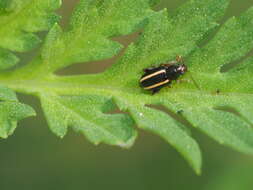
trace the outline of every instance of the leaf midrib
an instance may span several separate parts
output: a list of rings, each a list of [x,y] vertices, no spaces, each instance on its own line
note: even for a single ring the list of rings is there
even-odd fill
[[[81,85],[78,81],[70,83],[66,82],[57,81],[58,78],[66,78],[64,77],[57,77],[50,80],[45,81],[41,80],[12,80],[8,79],[0,81],[2,84],[12,89],[21,93],[25,93],[38,95],[48,91],[55,93],[59,95],[76,95],[93,94],[113,96],[119,96],[129,95],[134,96],[135,99],[139,99],[143,102],[150,102],[152,97],[152,100],[159,100],[159,98],[167,98],[171,95],[172,96],[180,97],[180,94],[184,96],[205,96],[216,97],[214,96],[221,97],[229,97],[233,96],[236,97],[243,98],[244,96],[248,98],[251,97],[253,98],[253,94],[236,92],[230,93],[232,92],[222,92],[222,94],[217,95],[210,91],[204,91],[185,89],[176,89],[172,92],[168,92],[164,91],[159,93],[161,94],[152,95],[148,93],[144,93],[139,87],[119,87],[113,86],[107,85],[109,86],[87,83],[86,85],[83,80]],[[169,93],[169,96],[166,94]]]

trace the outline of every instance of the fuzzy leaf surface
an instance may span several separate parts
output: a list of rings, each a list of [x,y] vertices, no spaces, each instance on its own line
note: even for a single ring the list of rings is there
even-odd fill
[[[137,135],[136,131],[133,127],[134,123],[133,119],[127,114],[120,113],[108,114],[115,110],[118,106],[112,101],[112,97],[90,94],[82,94],[72,95],[70,92],[63,95],[51,90],[49,86],[41,84],[52,79],[56,82],[57,76],[52,73],[71,64],[104,59],[109,58],[117,54],[123,46],[109,38],[128,34],[138,30],[147,23],[147,18],[154,13],[150,7],[156,1],[142,0],[137,1],[131,0],[114,0],[104,1],[82,0],[77,6],[71,19],[69,28],[64,32],[58,24],[54,25],[47,36],[41,52],[41,56],[36,59],[31,63],[20,69],[9,73],[11,78],[20,78],[24,81],[17,81],[16,85],[18,86],[25,81],[29,83],[24,89],[21,84],[22,91],[24,90],[29,93],[34,93],[40,97],[42,107],[51,130],[58,136],[62,137],[66,134],[68,126],[71,126],[74,130],[82,133],[92,142],[96,144],[103,142],[108,144],[117,145],[124,147],[128,147],[132,145]],[[33,87],[30,90],[28,86]],[[29,75],[25,74],[29,71]],[[35,85],[37,89],[34,89]]]
[[[35,33],[41,31],[49,30],[50,28],[59,18],[53,11],[58,8],[61,4],[61,0],[1,0],[0,3],[0,66],[0,70],[3,70],[12,67],[17,64],[19,60],[17,56],[11,52],[25,52],[30,50],[38,46],[41,41]]]
[[[34,116],[35,114],[34,110],[29,106],[21,103],[18,100],[15,93],[10,89],[7,88],[3,86],[0,86],[0,137],[2,138],[6,138],[13,133],[17,125],[17,121],[25,118],[30,116]]]

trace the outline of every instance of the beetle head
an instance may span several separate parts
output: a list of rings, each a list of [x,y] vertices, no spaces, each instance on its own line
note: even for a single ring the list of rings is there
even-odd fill
[[[177,71],[181,73],[182,74],[184,74],[187,70],[187,66],[184,64],[180,64],[177,69]]]

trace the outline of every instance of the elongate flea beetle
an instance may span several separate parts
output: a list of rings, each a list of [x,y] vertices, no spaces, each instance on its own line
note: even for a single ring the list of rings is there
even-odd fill
[[[170,62],[165,64],[161,64],[161,65],[157,67],[153,67],[144,69],[145,74],[141,76],[140,82],[140,86],[146,90],[148,90],[152,91],[152,95],[156,93],[163,87],[170,84],[172,80],[176,80],[187,71],[187,66],[183,64],[179,64],[177,63],[182,62],[182,60],[181,56],[177,56],[176,60]]]

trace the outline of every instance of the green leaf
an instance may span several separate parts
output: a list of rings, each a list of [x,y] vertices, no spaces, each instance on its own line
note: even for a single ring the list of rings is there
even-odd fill
[[[46,30],[48,30],[59,18],[53,11],[59,7],[62,2],[59,0],[0,0],[0,34],[1,38],[0,43],[0,60],[0,68],[1,70],[9,68],[18,63],[18,58],[12,53],[9,51],[19,52],[23,52],[28,51],[38,46],[41,41],[38,36],[33,33]]]
[[[140,0],[136,1],[130,0],[110,0],[106,1],[96,0],[98,1],[90,0],[81,0],[74,13],[71,19],[71,23],[68,31],[62,33],[61,28],[57,25],[54,26],[48,35],[42,52],[43,61],[47,62],[47,68],[42,70],[45,72],[53,72],[59,69],[74,63],[99,60],[109,58],[117,54],[123,46],[119,43],[108,38],[128,34],[141,28],[146,23],[146,19],[153,11],[150,10],[149,0]],[[53,50],[57,49],[57,51]]]
[[[113,145],[128,147],[132,145],[136,137],[135,124],[140,128],[158,135],[178,150],[198,174],[201,172],[201,152],[197,142],[189,132],[191,126],[195,127],[218,142],[231,147],[243,153],[253,154],[253,105],[252,96],[253,92],[251,76],[253,72],[252,57],[247,59],[227,72],[221,72],[223,66],[234,62],[243,59],[253,47],[253,7],[238,17],[233,17],[219,28],[215,36],[202,49],[197,45],[219,26],[218,22],[222,17],[230,0],[192,0],[188,1],[174,12],[168,15],[166,11],[154,12],[149,8],[156,1],[144,0],[81,0],[71,19],[69,29],[63,30],[57,23],[53,26],[47,36],[40,55],[27,65],[5,74],[0,75],[0,81],[8,87],[23,93],[33,94],[39,97],[50,128],[57,136],[64,137],[70,125],[75,131],[83,133],[90,141],[96,144],[101,142]],[[173,82],[170,88],[163,88],[158,94],[152,95],[139,87],[139,80],[144,68],[173,60],[178,55],[183,56],[189,71],[183,76],[184,82],[179,83]],[[123,56],[111,67],[102,73],[86,75],[66,76],[57,76],[55,72],[72,64],[107,59],[117,54],[122,47],[120,43],[113,41],[112,37],[128,34],[143,29],[142,33],[136,41],[128,46]],[[117,108],[124,113],[110,114]],[[156,109],[153,105],[162,106],[162,110]]]
[[[0,50],[0,70],[2,70],[10,68],[17,64],[19,60],[16,56],[7,50],[1,49]]]
[[[58,24],[54,25],[47,36],[42,49],[41,57],[37,58],[30,64],[10,74],[18,78],[25,80],[30,80],[31,84],[27,86],[35,87],[34,84],[38,82],[43,78],[49,76],[53,78],[56,77],[51,73],[76,62],[104,59],[116,55],[123,46],[117,42],[113,41],[109,38],[130,33],[138,30],[147,22],[147,18],[154,13],[150,8],[150,3],[155,3],[148,0],[133,1],[125,0],[98,1],[82,0],[78,5],[75,12],[72,17],[70,26],[68,30],[64,32]],[[36,85],[39,89],[31,91],[40,97],[42,106],[51,130],[58,136],[62,137],[66,134],[68,126],[71,126],[74,130],[82,133],[92,142],[96,144],[102,142],[123,147],[128,147],[132,145],[136,137],[136,132],[133,126],[134,122],[127,114],[107,114],[108,111],[112,111],[116,106],[111,97],[91,94],[77,95],[72,96],[68,93],[63,96],[60,94],[53,92],[49,89],[40,88],[44,85]],[[22,89],[22,91],[26,89],[19,85],[21,81],[17,81],[16,85]]]
[[[18,102],[18,100],[14,92],[11,90],[3,86],[0,86],[0,137],[2,138],[6,138],[13,133],[16,127],[17,123],[17,121],[25,118],[30,116],[34,116],[35,114],[34,110],[29,106]]]
[[[132,127],[134,123],[131,118],[127,115],[123,114],[107,114],[106,112],[112,111],[116,107],[111,100],[103,97],[91,96],[77,96],[59,97],[59,96],[43,94],[41,98],[42,107],[48,120],[49,125],[52,131],[58,135],[58,136],[62,137],[66,134],[68,126],[72,126],[75,131],[85,134],[88,139],[92,142],[96,144],[103,142],[109,144],[122,146],[126,147],[131,145],[136,137],[136,133]]]
[[[189,162],[191,166],[195,169],[197,173],[200,173],[201,160],[201,156],[198,144],[196,142],[188,133],[188,131],[184,130],[181,123],[169,117],[164,113],[160,111],[156,111],[153,109],[148,108],[144,106],[139,106],[136,102],[133,106],[129,106],[129,110],[136,123],[140,128],[157,134],[160,136],[177,149]]]

